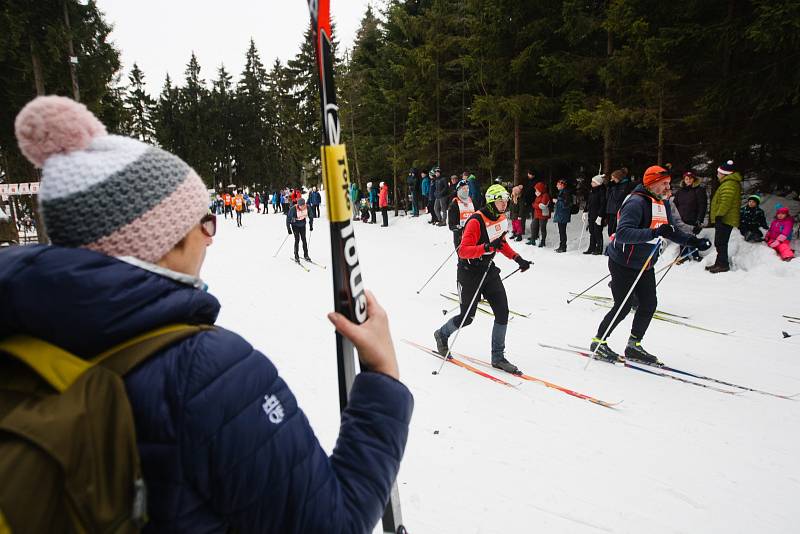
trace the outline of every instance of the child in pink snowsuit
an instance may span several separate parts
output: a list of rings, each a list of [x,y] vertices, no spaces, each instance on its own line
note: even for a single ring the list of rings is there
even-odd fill
[[[793,219],[789,214],[789,209],[786,207],[782,207],[777,210],[775,217],[765,238],[765,242],[779,254],[784,261],[788,261],[794,258],[794,253],[790,245],[791,236],[794,223]]]

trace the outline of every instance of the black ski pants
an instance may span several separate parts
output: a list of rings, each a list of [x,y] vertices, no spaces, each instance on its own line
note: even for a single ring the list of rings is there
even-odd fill
[[[633,304],[633,296],[637,296],[638,304],[634,317],[631,333],[639,339],[643,338],[657,308],[657,302],[655,272],[651,265],[641,276],[631,296],[625,304],[606,337],[610,335],[619,323],[627,316]],[[639,274],[639,269],[633,269],[620,265],[609,258],[608,263],[611,276],[610,286],[614,300],[614,304],[600,324],[595,337],[599,339],[603,336],[625,297]]]
[[[560,248],[566,249],[567,243],[567,223],[562,223],[557,223],[559,234],[560,244]]]
[[[387,225],[388,227],[388,207],[381,207],[380,210],[381,210],[382,218],[382,226],[386,227]]]
[[[542,243],[546,242],[547,232],[547,219],[537,219],[534,217],[531,223],[531,240],[536,241],[539,237],[541,232]]]
[[[588,250],[593,251],[603,251],[603,243],[602,226],[597,224],[594,220],[590,220],[588,224],[589,224],[589,229],[590,241]]]
[[[292,229],[294,236],[294,254],[297,259],[298,255],[299,244],[302,239],[302,244],[304,255],[304,257],[308,256],[308,250],[306,238],[306,227],[293,227]]]
[[[482,286],[478,287],[485,271],[485,267],[473,266],[466,267],[458,266],[457,279],[461,305],[460,314],[453,319],[455,323],[460,325],[465,316],[464,326],[470,325],[477,310],[477,306],[482,297],[488,302],[495,316],[495,323],[502,325],[507,325],[509,313],[506,291],[500,277],[500,270],[492,263]],[[473,298],[479,289],[481,294],[476,298],[470,307]]]
[[[242,225],[242,211],[236,211],[236,222],[238,227],[241,227]]]
[[[715,222],[715,232],[714,243],[717,253],[717,257],[715,264],[719,266],[729,268],[728,247],[729,240],[733,227],[717,219]]]

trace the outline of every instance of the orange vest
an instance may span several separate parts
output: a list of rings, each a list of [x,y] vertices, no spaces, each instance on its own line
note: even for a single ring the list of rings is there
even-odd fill
[[[488,237],[488,241],[491,242],[501,237],[505,233],[507,232],[507,220],[505,214],[501,214],[498,219],[493,221],[487,217],[480,211],[476,212],[481,218],[486,229]]]
[[[462,229],[465,226],[466,222],[475,212],[474,206],[470,198],[467,202],[462,202],[461,199],[456,196],[455,200],[456,200],[459,210],[459,225]]]
[[[225,194],[223,198],[224,202],[224,205],[229,206],[231,203],[231,197],[229,194]]]
[[[242,211],[243,205],[243,198],[240,194],[235,197],[235,207],[236,211]]]

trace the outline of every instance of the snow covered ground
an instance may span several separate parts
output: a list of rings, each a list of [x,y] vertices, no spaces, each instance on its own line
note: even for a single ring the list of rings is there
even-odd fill
[[[608,401],[624,401],[615,411],[527,381],[515,389],[501,386],[450,364],[434,377],[440,361],[401,342],[405,338],[431,346],[433,330],[444,321],[442,310],[453,306],[438,294],[455,290],[455,257],[419,296],[416,291],[453,248],[449,230],[427,225],[428,216],[390,218],[390,228],[354,223],[365,282],[389,313],[403,381],[413,392],[416,404],[409,440],[398,481],[406,526],[414,533],[799,533],[800,455],[800,403],[751,393],[730,395],[593,361],[586,371],[584,358],[543,348],[538,343],[587,345],[606,309],[582,298],[568,305],[565,298],[607,274],[606,256],[583,256],[577,246],[580,224],[573,216],[568,254],[554,254],[558,230],[550,223],[547,248],[512,245],[535,266],[506,280],[511,309],[532,313],[530,318],[515,317],[508,326],[507,357],[527,373]],[[786,394],[800,393],[800,324],[789,323],[781,314],[800,316],[800,260],[783,264],[767,246],[746,244],[734,230],[731,247],[735,271],[714,276],[703,271],[715,252],[703,261],[674,267],[658,289],[660,309],[690,317],[693,324],[735,333],[724,336],[653,320],[643,345],[671,366],[749,386]],[[312,266],[309,273],[290,262],[292,236],[275,259],[273,255],[286,234],[283,216],[245,214],[243,229],[222,218],[202,274],[223,305],[219,323],[238,332],[271,357],[292,388],[327,451],[332,449],[338,430],[337,382],[333,331],[325,315],[332,309],[331,272]],[[457,341],[456,351],[488,359],[491,318],[480,313]],[[309,237],[311,258],[330,265],[328,224],[319,219]],[[611,346],[622,351],[629,330],[630,316],[611,337]],[[496,259],[504,275],[517,268],[513,261]],[[656,265],[663,267],[678,251],[674,245]],[[610,296],[605,282],[590,293]],[[782,329],[799,335],[782,340]]]

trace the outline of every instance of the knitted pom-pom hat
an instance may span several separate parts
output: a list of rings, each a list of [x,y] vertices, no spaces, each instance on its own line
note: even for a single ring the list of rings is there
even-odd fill
[[[735,172],[734,162],[732,160],[728,160],[719,166],[717,170],[718,174],[725,175],[729,175]]]
[[[22,153],[36,166],[43,169],[39,197],[40,212],[52,243],[59,246],[87,248],[113,256],[132,256],[154,264],[180,242],[208,211],[208,196],[206,188],[199,176],[181,159],[165,151],[131,138],[107,134],[104,126],[85,106],[65,97],[46,96],[34,99],[21,110],[15,121],[16,136]]]

